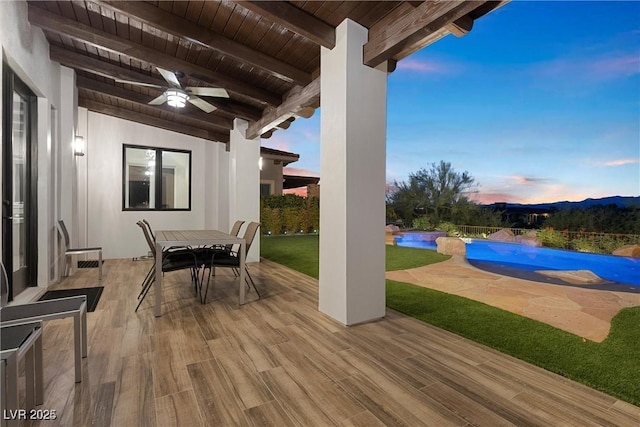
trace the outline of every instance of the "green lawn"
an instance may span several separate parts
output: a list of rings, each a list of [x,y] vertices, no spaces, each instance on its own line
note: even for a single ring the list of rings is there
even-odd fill
[[[261,256],[318,279],[319,275],[319,235],[300,235],[298,236],[262,236],[261,241]],[[450,258],[432,251],[386,245],[386,271],[407,269],[442,261]]]
[[[524,317],[468,299],[404,283],[387,280],[387,306],[408,315],[465,337],[590,386],[636,405],[640,405],[640,307],[624,309],[613,319],[610,334],[603,343],[595,343],[537,321]],[[287,237],[262,237],[261,242],[261,256],[316,278],[318,277],[318,236],[291,236]],[[416,249],[386,246],[386,270],[405,269],[442,261],[448,258],[431,251]]]

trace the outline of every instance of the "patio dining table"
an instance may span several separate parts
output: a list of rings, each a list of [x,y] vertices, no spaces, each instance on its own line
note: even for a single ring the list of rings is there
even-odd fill
[[[156,268],[155,293],[156,302],[155,313],[156,318],[162,316],[162,253],[165,248],[185,246],[193,247],[223,245],[241,245],[238,254],[240,259],[239,278],[239,305],[245,304],[245,251],[246,243],[244,239],[218,230],[174,230],[164,231],[156,231],[156,260],[155,264]]]

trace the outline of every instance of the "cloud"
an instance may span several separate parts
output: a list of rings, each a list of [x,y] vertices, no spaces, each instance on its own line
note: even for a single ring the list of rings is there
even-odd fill
[[[287,167],[283,168],[283,174],[287,175],[302,176],[315,177],[319,177],[319,173],[316,172],[308,169],[302,168],[290,167]]]
[[[605,162],[601,164],[606,167],[615,167],[628,165],[633,164],[640,164],[640,159],[636,158],[628,158],[626,159],[618,159]]]
[[[306,197],[307,195],[307,187],[302,187],[298,188],[290,189],[285,189],[283,190],[283,194],[294,194],[299,196]]]
[[[280,132],[276,132],[273,137],[266,140],[262,140],[262,146],[267,148],[278,149],[276,150],[286,151],[290,152],[291,148],[290,149],[291,144],[288,137],[284,136],[284,133]]]
[[[556,77],[569,77],[583,81],[598,82],[629,77],[640,73],[640,57],[635,53],[621,53],[604,56],[583,58],[562,58],[540,63],[533,66],[530,70],[533,74],[547,78]]]
[[[385,193],[388,194],[395,193],[398,189],[399,188],[395,186],[393,182],[391,182],[387,181],[385,184]]]
[[[517,203],[524,203],[525,199],[522,198],[511,193],[501,192],[482,192],[471,194],[468,199],[480,204],[489,204],[502,202]]]
[[[319,133],[319,129],[315,129],[311,130],[305,128],[302,132],[303,137],[304,135],[305,141],[303,142],[312,142],[319,143],[319,139],[320,137]]]
[[[608,78],[625,77],[640,74],[640,57],[637,53],[611,58],[602,58],[591,63],[588,69],[593,74],[602,78]]]
[[[550,182],[550,180],[545,178],[539,178],[530,176],[516,175],[506,176],[507,180],[519,185],[537,185],[544,184]]]
[[[490,186],[480,188],[478,193],[470,196],[470,199],[479,203],[486,204],[498,202],[531,204],[540,203],[547,203],[561,201],[581,201],[589,197],[594,198],[603,197],[611,195],[602,190],[595,190],[590,186],[572,186],[565,184],[556,184],[544,183],[533,185],[525,183],[521,184],[514,184],[513,182],[503,181],[494,184]]]
[[[460,71],[460,66],[453,63],[440,61],[417,59],[403,59],[397,63],[397,70],[413,72],[425,74],[448,74]]]

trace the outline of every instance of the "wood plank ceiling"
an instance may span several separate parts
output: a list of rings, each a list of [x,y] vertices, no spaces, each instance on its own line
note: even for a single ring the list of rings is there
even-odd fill
[[[389,72],[395,68],[395,62],[448,34],[465,35],[472,27],[474,20],[502,5],[505,1],[275,1],[99,1],[33,1],[28,2],[29,22],[43,30],[50,44],[50,59],[76,70],[79,105],[90,110],[214,141],[228,143],[234,117],[250,121],[247,137],[270,137],[274,130],[287,128],[296,117],[310,117],[320,104],[320,47],[332,48],[335,44],[335,29],[346,17],[370,29],[370,40],[363,48],[364,63],[374,67],[386,61]],[[229,98],[204,97],[216,109],[208,114],[189,104],[182,110],[166,105],[147,105],[150,101],[162,94],[168,85],[156,67],[184,74],[180,82],[184,86],[220,87],[227,90]],[[139,82],[162,87],[134,85],[120,81]]]

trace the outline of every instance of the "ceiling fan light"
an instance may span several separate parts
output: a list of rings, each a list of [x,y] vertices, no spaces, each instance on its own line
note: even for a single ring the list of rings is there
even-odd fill
[[[179,89],[170,88],[165,91],[165,96],[167,100],[167,104],[173,107],[178,108],[184,108],[189,98],[189,96],[186,92]]]

